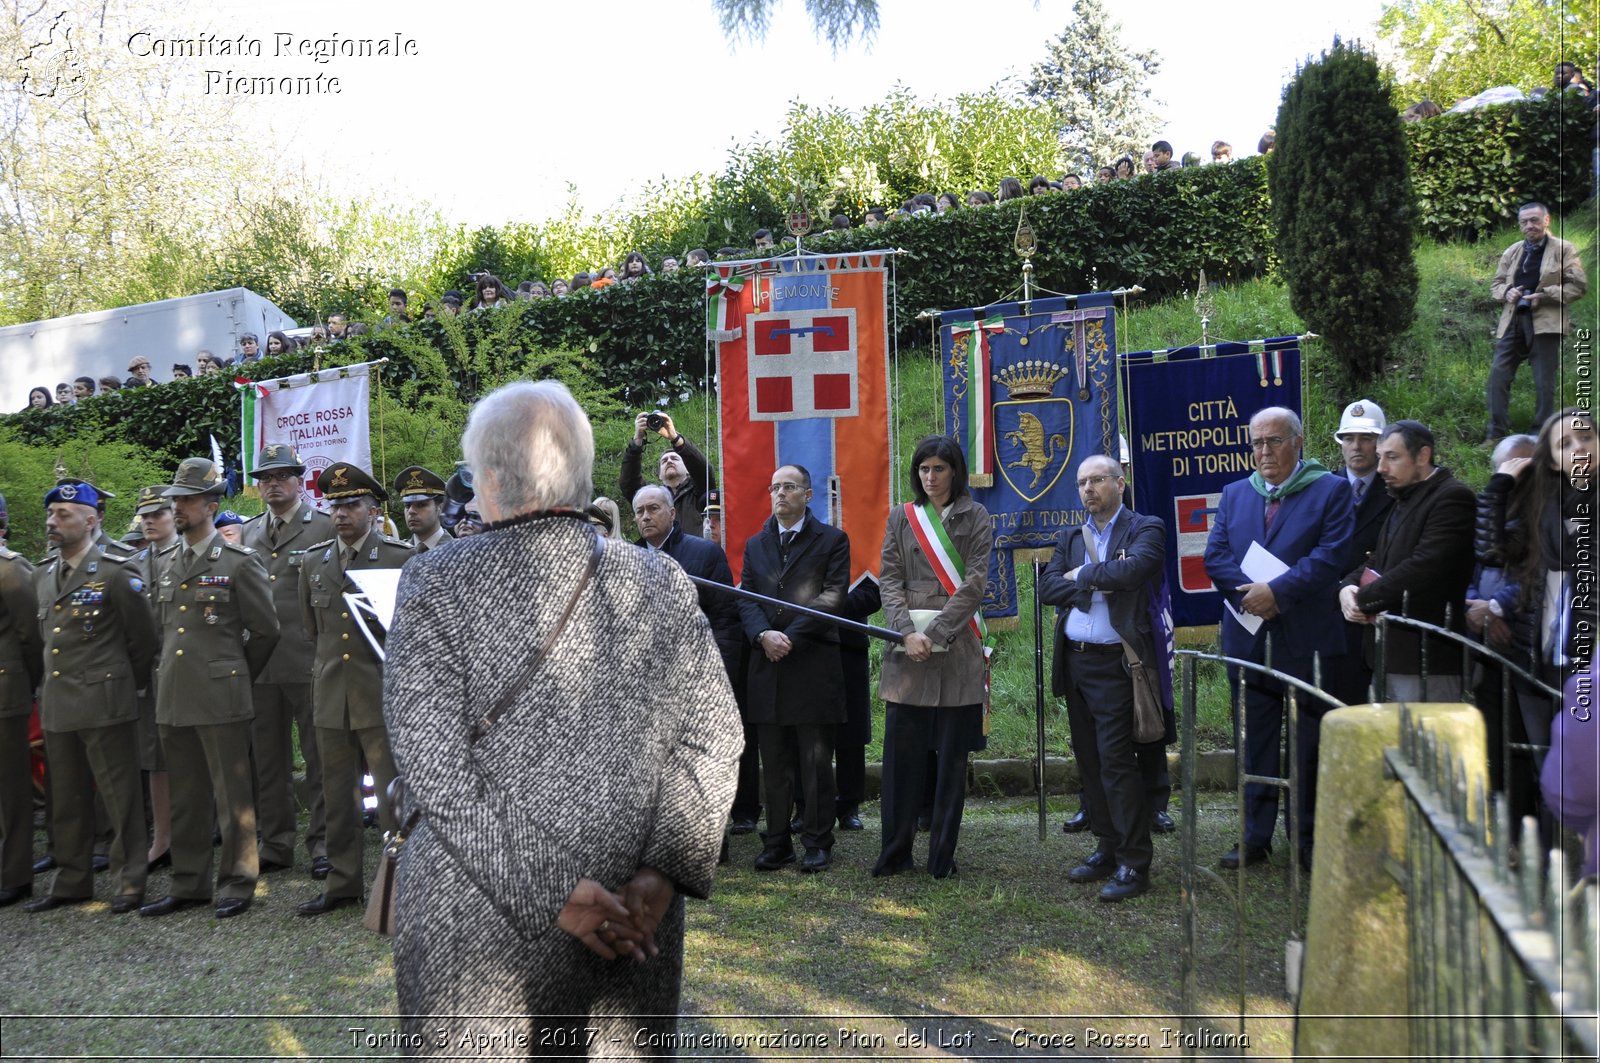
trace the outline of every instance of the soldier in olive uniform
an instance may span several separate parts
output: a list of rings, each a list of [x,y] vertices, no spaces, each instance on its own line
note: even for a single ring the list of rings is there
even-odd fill
[[[212,525],[224,483],[221,471],[210,459],[190,458],[182,461],[166,494],[172,500],[179,541],[160,555],[155,596],[162,638],[157,684],[157,719],[167,762],[184,770],[171,772],[173,812],[171,894],[141,909],[142,916],[160,916],[211,900],[213,803],[221,839],[215,909],[218,919],[235,916],[250,908],[259,870],[250,768],[252,678],[264,669],[279,637],[265,566],[251,548],[226,542]]]
[[[405,523],[412,534],[410,543],[416,553],[421,553],[451,540],[451,534],[442,526],[443,507],[446,496],[446,485],[443,478],[420,466],[412,466],[401,471],[394,484],[394,489],[404,506]]]
[[[387,496],[380,484],[362,469],[343,463],[331,466],[318,477],[317,488],[331,506],[336,538],[310,548],[300,575],[300,602],[305,625],[315,640],[314,690],[315,718],[327,806],[327,845],[332,867],[324,894],[297,907],[300,915],[315,916],[359,901],[365,888],[360,781],[363,754],[374,780],[384,830],[397,829],[385,794],[396,773],[383,718],[381,662],[361,633],[342,594],[357,589],[345,573],[355,569],[399,568],[413,554],[409,545],[371,530],[372,520]]]
[[[140,768],[147,773],[152,825],[152,836],[147,856],[150,871],[171,864],[171,808],[169,779],[155,714],[155,685],[153,681],[139,696],[139,724]],[[166,484],[142,487],[137,498],[135,515],[141,524],[145,546],[135,557],[143,581],[146,598],[152,602],[157,581],[157,560],[160,553],[178,541],[171,500],[164,496]]]
[[[113,829],[110,864],[120,879],[111,907],[115,914],[130,912],[141,903],[146,879],[145,818],[139,771],[137,691],[147,686],[157,649],[157,634],[138,565],[131,560],[104,552],[97,542],[100,529],[97,491],[87,484],[65,482],[45,497],[47,534],[57,556],[34,575],[45,667],[40,690],[41,719],[46,745],[57,873],[50,894],[25,904],[25,911],[40,912],[92,900],[94,889],[92,859],[95,831],[94,794],[99,793]]]
[[[311,505],[304,495],[305,466],[292,446],[282,443],[264,444],[251,471],[269,511],[247,524],[243,541],[264,559],[280,628],[280,641],[253,689],[255,719],[253,728],[258,820],[260,831],[259,857],[262,874],[289,868],[293,865],[297,824],[297,804],[294,793],[292,728],[298,728],[300,751],[305,760],[307,791],[311,805],[306,844],[313,878],[325,879],[330,868],[325,841],[325,810],[320,757],[314,731],[312,692],[313,643],[300,615],[299,573],[311,545],[334,535],[330,518]]]
[[[131,557],[139,551],[130,545],[112,537],[106,532],[107,502],[116,499],[116,495],[80,478],[58,476],[57,486],[73,485],[89,488],[97,498],[97,512],[100,523],[95,539],[96,544],[108,555],[126,558]],[[63,470],[59,464],[57,468],[58,473]],[[52,543],[51,551],[55,551]]]
[[[42,660],[31,564],[0,542],[0,908],[32,896],[32,848],[34,800],[29,745],[29,721]],[[6,521],[4,496],[0,496],[0,530]]]

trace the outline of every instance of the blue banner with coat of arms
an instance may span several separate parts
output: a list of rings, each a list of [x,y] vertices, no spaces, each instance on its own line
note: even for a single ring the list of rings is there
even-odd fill
[[[967,453],[971,494],[990,514],[996,535],[983,611],[986,617],[1016,617],[1018,609],[1015,562],[1051,548],[1061,528],[1081,526],[1086,518],[1074,481],[1077,464],[1090,454],[1119,454],[1114,298],[1106,293],[1032,300],[1025,313],[1020,302],[943,312],[939,318],[946,426]]]

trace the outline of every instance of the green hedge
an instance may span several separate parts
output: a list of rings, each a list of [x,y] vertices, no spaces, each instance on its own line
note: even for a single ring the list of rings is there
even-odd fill
[[[1590,198],[1592,157],[1595,140],[1595,112],[1575,93],[1560,93],[1541,100],[1485,107],[1461,114],[1449,114],[1407,124],[1413,185],[1422,233],[1438,239],[1479,239],[1515,216],[1521,203],[1542,201],[1559,216]]]

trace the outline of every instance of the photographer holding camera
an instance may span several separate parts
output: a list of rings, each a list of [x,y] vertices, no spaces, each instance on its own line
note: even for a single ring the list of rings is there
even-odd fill
[[[693,535],[701,534],[708,490],[714,490],[716,485],[704,455],[677,430],[670,416],[663,413],[641,412],[635,419],[635,432],[624,453],[620,477],[621,497],[631,499],[645,484],[642,473],[642,456],[648,433],[653,431],[669,442],[669,449],[663,452],[658,463],[658,478],[671,494],[679,527]]]

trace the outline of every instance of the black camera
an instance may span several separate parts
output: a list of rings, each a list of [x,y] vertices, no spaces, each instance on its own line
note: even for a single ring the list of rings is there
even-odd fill
[[[646,420],[647,428],[651,431],[659,431],[666,423],[665,418],[659,413],[653,412],[648,414]]]

